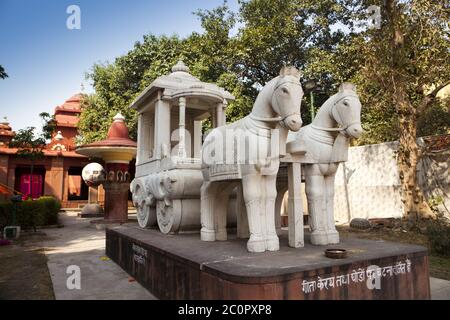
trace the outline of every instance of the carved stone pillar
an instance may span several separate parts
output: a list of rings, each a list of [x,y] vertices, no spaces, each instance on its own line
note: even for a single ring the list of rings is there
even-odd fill
[[[217,127],[223,126],[225,124],[224,119],[224,107],[222,102],[220,103],[218,103],[216,107],[216,117]]]
[[[202,121],[196,120],[194,120],[194,150],[193,155],[194,153],[194,158],[199,158],[201,157],[202,137]]]
[[[185,129],[185,123],[186,103],[186,98],[184,97],[180,97],[179,100],[179,143],[178,156],[181,158],[186,158],[186,148]]]
[[[161,159],[165,156],[163,153],[163,148],[170,152],[170,118],[170,106],[169,102],[160,99],[156,102],[155,109],[155,124],[159,124],[154,126],[155,133],[154,135],[155,139],[155,143],[154,145],[155,149],[153,153],[157,159]]]
[[[301,193],[300,194],[301,186],[301,164],[298,162],[289,162],[288,165],[288,221],[289,229],[288,233],[289,237],[289,246],[296,248],[304,246],[304,237],[303,214],[303,207]]]

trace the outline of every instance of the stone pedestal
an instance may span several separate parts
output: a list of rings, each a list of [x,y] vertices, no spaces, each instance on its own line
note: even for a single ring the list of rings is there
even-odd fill
[[[130,183],[129,164],[124,162],[106,162],[105,168],[107,176],[105,182],[102,184],[105,191],[104,214],[104,220],[98,220],[92,222],[97,224],[102,223],[123,223],[128,221],[128,199]]]
[[[349,254],[345,259],[332,259],[325,257],[324,250],[331,246],[314,246],[309,244],[309,233],[305,233],[305,248],[292,248],[288,246],[288,236],[286,230],[282,230],[280,237],[280,252],[248,253],[245,247],[246,239],[238,239],[230,234],[227,242],[217,241],[213,243],[200,241],[198,234],[186,234],[169,237],[153,229],[142,230],[135,224],[128,223],[120,226],[106,228],[106,254],[153,294],[160,299],[303,299],[430,299],[428,263],[428,254],[426,248],[414,245],[357,239],[342,239],[339,247],[347,250]]]
[[[105,201],[104,205],[105,209],[105,220],[112,222],[126,222],[128,219],[128,201],[129,183],[120,182],[104,182],[105,196]]]
[[[90,157],[102,158],[105,163],[105,169],[106,177],[103,177],[102,182],[105,193],[104,210],[105,212],[104,219],[100,220],[91,221],[98,229],[102,225],[114,223],[125,223],[128,219],[128,199],[130,180],[129,164],[136,154],[136,143],[130,139],[128,129],[124,121],[124,117],[119,113],[113,118],[114,120],[109,129],[107,139],[78,147],[76,152]],[[98,169],[91,174],[99,174]]]

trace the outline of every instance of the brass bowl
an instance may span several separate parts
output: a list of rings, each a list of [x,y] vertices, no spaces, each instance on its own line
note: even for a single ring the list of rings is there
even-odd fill
[[[347,252],[345,249],[337,248],[332,248],[330,249],[326,249],[325,252],[325,256],[329,258],[336,259],[342,259],[347,257]]]

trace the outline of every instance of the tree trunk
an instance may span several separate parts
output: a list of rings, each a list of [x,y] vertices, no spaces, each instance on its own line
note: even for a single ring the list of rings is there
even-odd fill
[[[408,53],[404,46],[404,32],[401,26],[401,12],[398,6],[398,1],[394,0],[386,0],[386,11],[392,30],[392,36],[391,40],[392,48],[392,85],[394,89],[393,96],[393,102],[396,108],[399,124],[399,143],[397,155],[397,159],[399,174],[401,182],[401,195],[404,206],[403,215],[413,221],[415,221],[423,215],[428,207],[424,200],[423,196],[417,181],[417,167],[422,154],[417,143],[417,110],[410,102],[407,92],[407,88],[408,80],[402,75],[404,71],[411,63]]]
[[[398,167],[402,190],[401,189],[402,200],[404,207],[404,217],[407,217],[416,221],[419,216],[419,204],[423,201],[420,190],[417,183],[417,167],[420,157],[419,148],[417,144],[417,124],[415,110],[405,98],[403,93],[398,93],[397,97],[396,97],[399,116],[399,143],[397,157]]]

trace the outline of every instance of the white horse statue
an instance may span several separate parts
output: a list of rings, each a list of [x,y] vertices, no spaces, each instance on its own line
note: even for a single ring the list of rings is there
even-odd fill
[[[288,137],[287,152],[294,153],[306,149],[307,160],[303,163],[311,232],[311,243],[316,245],[339,244],[339,234],[335,227],[333,204],[334,204],[334,180],[339,163],[347,161],[349,142],[350,137],[357,138],[363,133],[360,117],[361,104],[354,85],[350,83],[343,83],[339,88],[338,93],[330,97],[319,110],[317,115],[310,125],[305,126],[299,131],[295,133],[289,133]]]
[[[277,195],[276,182],[280,155],[285,153],[286,142],[288,130],[298,131],[302,124],[300,109],[303,92],[300,82],[300,73],[295,67],[283,67],[278,76],[267,83],[259,93],[250,114],[237,122],[216,128],[210,132],[206,138],[202,148],[202,170],[204,181],[201,190],[201,241],[227,240],[226,219],[227,205],[230,192],[237,186],[242,186],[241,192],[247,214],[250,237],[247,243],[247,251],[254,252],[275,251],[279,250],[279,241],[275,226],[275,200]]]

